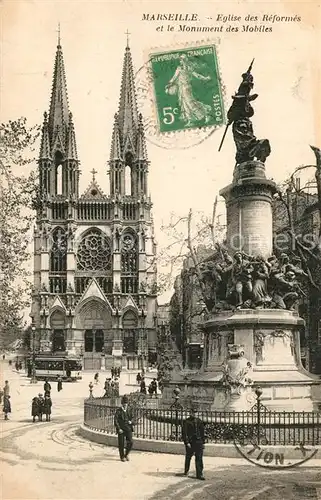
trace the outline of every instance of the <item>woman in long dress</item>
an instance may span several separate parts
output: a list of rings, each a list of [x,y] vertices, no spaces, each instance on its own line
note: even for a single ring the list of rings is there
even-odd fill
[[[180,107],[180,119],[185,122],[185,126],[190,126],[196,122],[205,121],[205,124],[209,122],[212,110],[211,106],[196,99],[193,94],[192,79],[195,78],[200,80],[207,81],[211,79],[210,76],[204,76],[196,72],[192,64],[188,60],[187,56],[184,53],[180,58],[180,62],[173,76],[167,85],[166,84],[165,92],[172,95],[177,93]]]

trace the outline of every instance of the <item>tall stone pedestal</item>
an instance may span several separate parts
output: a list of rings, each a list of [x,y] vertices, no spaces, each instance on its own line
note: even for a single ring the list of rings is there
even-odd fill
[[[240,388],[239,394],[235,395],[234,390],[223,384],[222,365],[228,357],[228,344],[238,344],[244,346],[244,356],[252,365],[251,377],[253,381],[253,386],[259,385],[263,392],[261,399],[262,403],[269,409],[277,411],[313,411],[313,403],[310,390],[314,384],[320,385],[319,378],[312,375],[303,368],[300,358],[300,350],[299,333],[304,321],[293,311],[265,309],[259,310],[238,310],[232,313],[225,312],[217,314],[203,324],[205,332],[204,355],[204,362],[201,371],[195,376],[179,380],[179,375],[174,383],[181,388],[181,400],[191,400],[203,409],[222,411],[237,411],[248,410],[255,404],[255,396],[252,387]],[[169,398],[173,387],[164,389],[164,399]]]

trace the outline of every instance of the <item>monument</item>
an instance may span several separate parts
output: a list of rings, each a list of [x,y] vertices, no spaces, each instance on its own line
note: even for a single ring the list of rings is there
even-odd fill
[[[306,371],[301,364],[300,351],[300,331],[304,326],[304,321],[298,316],[297,305],[302,293],[300,282],[307,277],[297,256],[290,260],[286,254],[274,255],[272,232],[272,200],[276,190],[276,184],[266,177],[265,162],[271,151],[268,139],[256,139],[251,120],[254,110],[251,104],[259,95],[251,93],[254,86],[251,61],[250,67],[242,76],[242,81],[227,114],[228,122],[220,147],[221,148],[227,130],[231,126],[236,149],[236,161],[232,183],[221,190],[220,194],[224,197],[227,211],[227,234],[225,246],[217,245],[213,257],[201,266],[204,299],[210,314],[202,326],[204,333],[204,351],[203,366],[197,374],[184,376],[184,372],[175,373],[171,382],[164,387],[163,398],[165,404],[171,399],[174,385],[179,387],[181,400],[190,400],[203,409],[234,411],[250,410],[255,401],[254,387],[259,385],[263,392],[261,400],[268,409],[279,411],[313,411],[311,389],[313,384],[320,384],[319,378]]]

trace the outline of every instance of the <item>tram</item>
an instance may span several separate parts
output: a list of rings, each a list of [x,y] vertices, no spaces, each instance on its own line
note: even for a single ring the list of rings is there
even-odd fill
[[[73,381],[82,380],[82,359],[76,356],[41,354],[36,354],[34,361],[35,377],[39,380],[43,380],[47,378],[49,380],[55,380],[60,376],[62,380]],[[29,358],[29,367],[32,367],[32,358]]]

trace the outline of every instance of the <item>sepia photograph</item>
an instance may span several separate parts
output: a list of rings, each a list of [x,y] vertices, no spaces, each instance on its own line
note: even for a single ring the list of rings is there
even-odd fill
[[[5,500],[293,500],[321,500],[321,4],[317,0],[293,1],[152,0],[93,0],[1,0],[0,5],[1,26],[0,107],[0,499]]]

